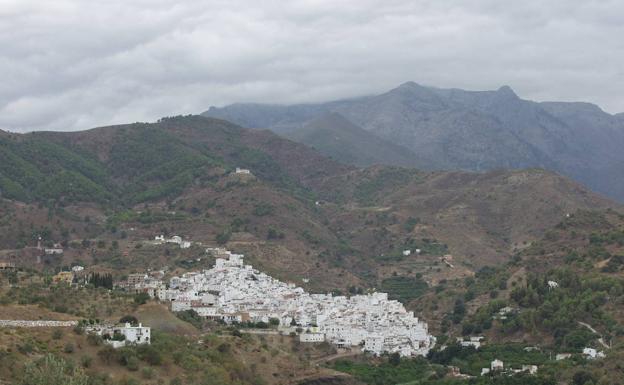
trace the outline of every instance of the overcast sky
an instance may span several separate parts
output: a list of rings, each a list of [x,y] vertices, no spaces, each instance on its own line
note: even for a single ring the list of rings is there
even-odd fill
[[[153,120],[163,116],[202,112],[212,105],[220,106],[235,102],[265,102],[280,103],[313,102],[382,92],[409,80],[426,85],[475,89],[495,89],[507,83],[523,98],[537,100],[590,101],[613,113],[624,111],[624,0],[526,0],[520,1],[480,0],[292,0],[200,0],[176,1],[154,0],[0,0],[0,128],[15,131],[84,129],[100,125]]]

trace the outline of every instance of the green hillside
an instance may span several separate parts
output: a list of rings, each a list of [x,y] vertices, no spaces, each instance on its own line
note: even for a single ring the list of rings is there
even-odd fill
[[[231,170],[237,166],[253,168],[255,174],[281,188],[302,193],[305,189],[291,176],[284,171],[279,163],[268,152],[247,145],[242,141],[240,128],[222,121],[198,117],[165,118],[154,124],[136,124],[91,130],[83,133],[88,138],[87,142],[71,133],[35,133],[23,135],[7,135],[0,138],[0,193],[2,197],[27,202],[40,202],[55,201],[67,204],[79,202],[93,202],[104,205],[128,205],[177,197],[187,188],[195,183],[203,185],[210,183],[215,169]],[[192,140],[189,133],[202,135],[198,141]],[[179,135],[180,131],[185,131],[184,138]]]

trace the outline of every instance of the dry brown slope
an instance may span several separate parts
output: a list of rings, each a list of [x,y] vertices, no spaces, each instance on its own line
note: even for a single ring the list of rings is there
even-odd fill
[[[601,209],[621,206],[592,192],[567,178],[543,170],[497,171],[485,173],[453,172],[419,173],[411,171],[395,171],[395,176],[382,185],[364,201],[360,200],[357,205],[350,206],[359,210],[344,211],[339,214],[338,225],[356,237],[375,229],[387,232],[386,239],[398,245],[409,237],[422,238],[434,238],[447,244],[451,253],[476,266],[498,262],[512,253],[515,248],[520,248],[541,236],[542,232],[558,223],[567,214],[582,209]],[[357,200],[362,180],[374,181],[385,179],[381,175],[388,172],[388,168],[374,168],[355,171],[329,183],[335,196],[347,196],[350,203]],[[362,214],[367,207],[381,210],[383,216],[391,218],[386,223],[372,224],[370,214]],[[393,246],[386,242],[367,242],[366,237],[359,236],[362,249],[370,246],[378,253]],[[401,225],[409,218],[417,218],[418,222],[413,231],[407,232]]]

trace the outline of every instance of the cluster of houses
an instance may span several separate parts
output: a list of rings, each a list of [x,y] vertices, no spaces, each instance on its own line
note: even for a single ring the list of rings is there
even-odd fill
[[[170,302],[173,312],[193,310],[201,316],[230,323],[258,322],[275,323],[284,328],[295,328],[300,331],[300,340],[304,342],[318,342],[327,341],[340,347],[362,346],[364,350],[377,355],[384,353],[398,353],[402,356],[426,355],[435,343],[435,338],[429,334],[427,325],[405,309],[400,302],[388,299],[387,293],[377,293],[347,297],[328,294],[309,294],[300,287],[277,280],[244,264],[243,255],[235,254],[219,247],[206,250],[216,257],[215,267],[199,272],[191,272],[170,279],[169,288],[162,287],[154,293],[160,300]]]
[[[137,325],[133,325],[128,323],[118,325],[100,324],[90,325],[84,328],[86,332],[102,337],[103,341],[115,348],[119,348],[125,346],[147,344],[151,344],[151,328],[144,326],[140,323]]]
[[[86,278],[85,268],[79,265],[75,265],[68,271],[61,271],[52,277],[52,282],[55,284],[66,284],[71,285],[76,282],[80,281],[80,283],[86,282]]]
[[[511,375],[521,373],[526,373],[532,375],[537,374],[538,368],[536,365],[522,365],[521,369],[505,369],[504,362],[498,359],[494,359],[490,364],[490,368],[482,368],[481,373],[482,376],[498,372],[505,374]]]
[[[160,271],[154,271],[147,273],[137,273],[129,274],[127,280],[116,282],[116,287],[117,287],[131,293],[136,294],[144,293],[148,294],[150,298],[156,298],[159,291],[166,289],[166,285],[162,279],[166,273],[161,269]]]

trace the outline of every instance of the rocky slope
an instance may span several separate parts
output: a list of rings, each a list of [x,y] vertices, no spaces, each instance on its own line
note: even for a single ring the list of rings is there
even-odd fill
[[[377,164],[389,164],[412,167],[420,167],[417,155],[406,148],[385,140],[355,125],[337,113],[328,113],[310,121],[297,130],[288,132],[283,135],[294,141],[305,144],[317,150],[324,155],[334,158],[342,163],[360,166],[369,166]]]

